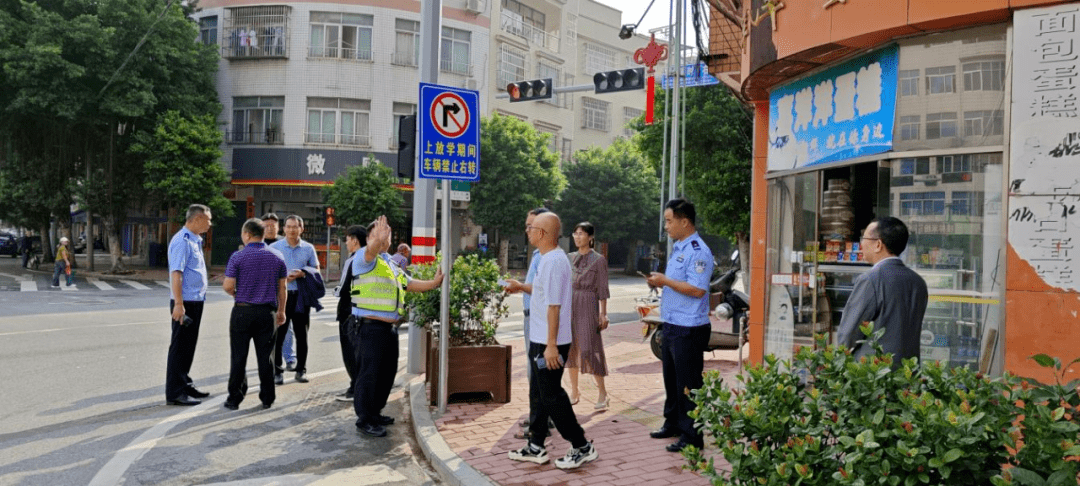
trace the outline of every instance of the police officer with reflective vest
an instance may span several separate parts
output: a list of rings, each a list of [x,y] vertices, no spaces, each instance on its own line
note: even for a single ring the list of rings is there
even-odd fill
[[[374,438],[387,436],[386,426],[394,423],[394,419],[380,414],[392,389],[398,361],[398,324],[405,315],[404,292],[423,292],[437,288],[442,283],[443,274],[438,270],[431,281],[411,279],[396,265],[392,263],[388,251],[391,241],[391,231],[384,215],[380,216],[369,227],[365,245],[352,259],[352,281],[349,285],[353,305],[350,326],[356,358],[359,367],[354,388],[354,408],[358,417],[356,426],[359,431]]]
[[[650,436],[657,439],[679,437],[679,440],[665,447],[670,452],[679,452],[688,445],[703,448],[703,437],[688,414],[695,406],[685,391],[699,389],[703,383],[703,354],[709,341],[711,328],[708,314],[709,282],[713,269],[713,258],[711,252],[697,233],[695,224],[696,214],[694,204],[683,198],[675,198],[666,203],[664,213],[665,229],[673,242],[665,273],[652,272],[647,280],[649,285],[663,288],[661,300],[661,316],[664,322],[662,345],[662,370],[666,396],[664,408],[665,422],[659,430],[652,432]]]

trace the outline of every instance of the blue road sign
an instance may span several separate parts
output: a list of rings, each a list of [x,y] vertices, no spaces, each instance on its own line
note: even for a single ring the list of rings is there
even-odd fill
[[[721,82],[709,73],[704,62],[700,63],[682,66],[682,72],[680,78],[681,82],[680,87],[693,87],[719,84]],[[674,84],[671,76],[664,75],[661,79],[661,84],[663,89],[671,89]]]
[[[419,130],[418,150],[419,154],[419,178],[442,179],[478,182],[480,174],[480,152],[478,92],[474,91],[420,82],[420,101],[418,118]]]

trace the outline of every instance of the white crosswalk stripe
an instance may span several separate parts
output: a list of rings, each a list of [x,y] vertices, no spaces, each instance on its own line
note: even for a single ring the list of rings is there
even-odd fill
[[[38,290],[36,282],[32,280],[24,280],[20,282],[20,291],[27,292],[37,291]]]
[[[115,290],[115,287],[105,282],[95,278],[88,278],[87,281],[101,290]]]
[[[171,286],[169,282],[165,281],[155,281],[157,284],[167,288],[171,288]]]
[[[126,280],[119,280],[119,282],[139,290],[149,290],[149,287],[143,284],[136,281]]]

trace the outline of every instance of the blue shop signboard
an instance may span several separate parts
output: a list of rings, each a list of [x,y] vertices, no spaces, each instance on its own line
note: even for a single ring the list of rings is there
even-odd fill
[[[892,149],[892,138],[896,104],[898,48],[893,45],[873,53],[850,60],[825,71],[773,90],[770,95],[768,171],[787,170],[886,152]]]

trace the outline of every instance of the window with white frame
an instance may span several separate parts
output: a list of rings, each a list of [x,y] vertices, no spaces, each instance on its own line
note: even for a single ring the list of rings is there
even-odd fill
[[[229,13],[225,18],[223,30],[223,57],[230,58],[287,57],[288,22],[291,7],[280,5],[272,6],[240,7],[225,9]]]
[[[598,72],[610,71],[616,68],[616,60],[617,54],[614,50],[594,44],[585,44],[585,67],[584,74],[591,76]]]
[[[899,134],[901,140],[917,140],[920,138],[921,128],[921,115],[914,115],[912,116],[903,116],[899,117]]]
[[[373,15],[325,12],[310,12],[311,26],[309,56],[320,58],[335,58],[372,61],[372,39]]]
[[[943,215],[945,207],[945,191],[929,192],[900,193],[900,210],[901,216],[936,215]]]
[[[975,111],[964,111],[964,136],[984,136],[1003,135],[1003,110],[975,110]]]
[[[590,98],[582,98],[583,114],[582,127],[604,131],[609,131],[610,126],[609,117],[609,109],[610,103]]]
[[[308,118],[307,125],[306,142],[311,143],[359,146],[370,146],[369,126],[370,108],[370,100],[308,97],[307,102],[307,110]]]
[[[392,125],[393,135],[388,145],[389,150],[397,150],[401,139],[400,133],[399,131],[401,118],[410,115],[416,115],[416,104],[393,102],[393,121]]]
[[[499,53],[497,77],[497,88],[505,90],[508,84],[525,80],[525,53],[521,50],[507,44],[501,44],[499,47]]]
[[[200,32],[199,41],[206,45],[216,45],[218,42],[218,16],[207,16],[199,19],[199,26]]]
[[[992,61],[987,61],[967,63],[963,63],[964,87],[965,91],[1002,91],[1004,87],[1005,73],[1003,60],[996,60]]]
[[[283,143],[283,135],[281,131],[284,102],[284,97],[233,97],[233,117],[232,126],[226,139],[233,143],[272,144],[278,144]]]
[[[641,117],[644,111],[640,109],[628,107],[624,107],[624,112],[623,135],[628,138],[632,137],[638,132],[630,126],[637,118]]]
[[[919,85],[920,69],[914,69],[912,70],[901,70],[898,72],[898,76],[900,84],[900,96],[917,96],[919,93]]]
[[[955,66],[943,66],[939,67],[926,68],[926,90],[927,94],[933,94],[950,93],[955,92],[955,73],[956,69]]]
[[[407,66],[417,66],[419,55],[420,24],[418,21],[403,19],[395,19],[395,48],[392,59],[392,64]]]
[[[562,81],[562,69],[543,61],[539,61],[537,65],[536,76],[539,79],[551,78],[554,86],[558,86]],[[570,95],[566,93],[553,93],[552,98],[540,100],[542,102],[565,108],[565,99]]]
[[[929,140],[957,136],[957,115],[953,112],[943,112],[939,113],[930,113],[926,115],[926,139]]]
[[[447,27],[442,27],[440,71],[467,75],[471,74],[470,54],[471,44],[471,32],[464,30]]]

